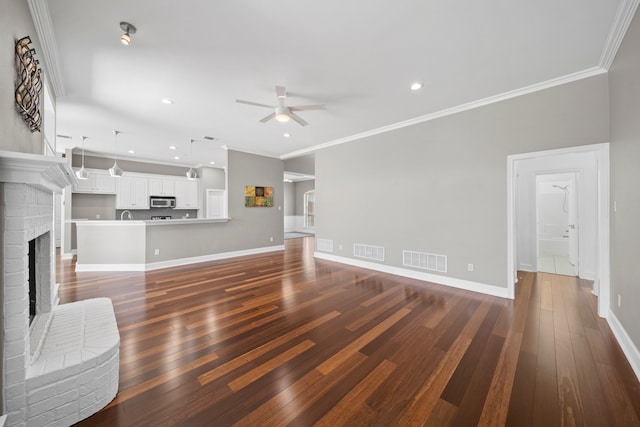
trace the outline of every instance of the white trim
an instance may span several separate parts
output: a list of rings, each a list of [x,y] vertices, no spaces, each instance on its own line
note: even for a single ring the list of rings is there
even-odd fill
[[[64,260],[69,260],[73,259],[74,253],[64,253],[61,255],[61,259]]]
[[[594,278],[595,287],[599,289],[598,306],[598,316],[608,318],[610,299],[610,248],[609,244],[610,230],[609,205],[610,177],[609,152],[609,143],[596,144],[513,155],[507,156],[507,181],[508,185],[507,192],[507,251],[507,271],[509,295],[515,294],[516,254],[515,206],[514,204],[515,180],[513,176],[515,161],[567,154],[592,152],[596,155],[598,167],[598,216],[597,220],[598,238],[598,246],[597,273]]]
[[[64,85],[61,76],[62,74],[58,59],[57,45],[52,22],[46,0],[28,0],[28,3],[31,15],[42,50],[48,79],[57,98],[65,95]]]
[[[412,270],[348,258],[320,252],[314,252],[314,257],[325,260],[367,269],[409,278],[451,287],[508,299],[508,289],[499,287],[471,281],[421,272]]]
[[[70,185],[76,185],[77,181],[76,177],[71,168],[64,159],[48,156],[18,152],[0,151],[0,182],[28,184],[53,193],[61,193],[64,188]]]
[[[618,50],[621,44],[638,7],[640,0],[622,0],[617,11],[599,61],[599,66],[605,70],[609,70],[614,60]]]
[[[250,255],[254,255],[278,251],[282,251],[285,249],[284,245],[276,245],[267,247],[228,252],[207,255],[194,257],[143,264],[76,264],[76,272],[99,271],[149,271],[192,264],[231,258]]]
[[[610,311],[607,321],[612,331],[631,366],[638,380],[640,380],[640,350],[636,347],[624,328],[612,311]]]
[[[342,138],[292,152],[284,154],[279,157],[283,160],[309,154],[322,149],[372,136],[444,117],[503,101],[565,84],[602,74],[608,71],[600,67],[593,67],[588,69],[577,72],[531,85],[460,105],[400,122]]]

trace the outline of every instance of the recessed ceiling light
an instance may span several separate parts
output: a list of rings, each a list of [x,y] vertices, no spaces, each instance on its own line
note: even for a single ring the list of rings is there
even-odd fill
[[[169,149],[174,150],[176,150],[176,146],[172,146],[174,145],[170,146],[169,145]]]
[[[290,138],[291,136],[291,134],[289,133],[285,133],[282,135],[286,138]]]
[[[217,138],[209,136],[204,136],[203,139],[211,141],[216,141],[217,139]]]
[[[208,162],[212,165],[213,165],[216,163],[213,161]]]
[[[129,150],[128,153],[131,154],[135,154],[135,151],[133,150]]]
[[[410,87],[411,90],[416,91],[422,88],[423,87],[422,83],[418,82],[414,82]]]
[[[174,156],[175,161],[176,160],[179,160],[181,158],[178,156]]]
[[[161,101],[162,103],[166,105],[170,105],[174,104],[174,101],[171,99],[167,98],[163,98]]]

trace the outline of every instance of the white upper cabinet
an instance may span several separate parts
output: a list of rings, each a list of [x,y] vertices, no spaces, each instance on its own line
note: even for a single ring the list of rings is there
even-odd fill
[[[175,180],[166,178],[149,178],[149,196],[175,196]]]
[[[77,180],[78,184],[74,187],[73,192],[80,193],[109,194],[113,194],[116,192],[115,185],[115,179],[109,175],[108,171],[96,169],[87,169],[90,178],[86,180]]]
[[[119,177],[116,196],[116,209],[149,209],[149,194],[148,187],[149,181],[147,177],[128,176]]]
[[[182,180],[175,180],[176,209],[199,209],[199,199],[198,194],[199,184],[199,180],[189,180],[186,179]]]

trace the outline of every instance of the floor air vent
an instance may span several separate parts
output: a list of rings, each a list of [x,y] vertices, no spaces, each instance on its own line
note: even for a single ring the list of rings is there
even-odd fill
[[[413,267],[440,272],[447,272],[447,255],[442,255],[418,252],[403,250],[403,265]]]
[[[327,252],[333,252],[333,240],[327,239],[317,239],[317,250]]]
[[[379,261],[384,261],[385,256],[385,252],[384,247],[373,246],[354,243],[353,254],[356,257],[369,259]]]

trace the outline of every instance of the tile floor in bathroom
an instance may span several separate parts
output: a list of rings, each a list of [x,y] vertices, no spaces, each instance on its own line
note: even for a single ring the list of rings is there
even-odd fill
[[[568,257],[555,255],[551,255],[541,254],[538,258],[538,271],[541,272],[552,273],[571,276],[576,276],[575,267],[569,263]]]

